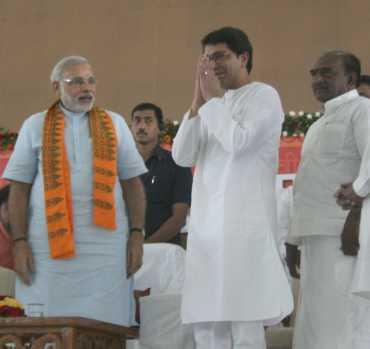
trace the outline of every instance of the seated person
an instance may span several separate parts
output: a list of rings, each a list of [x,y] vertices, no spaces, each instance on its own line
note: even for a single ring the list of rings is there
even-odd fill
[[[0,180],[0,267],[3,267],[11,269],[13,268],[12,243],[11,244],[9,217],[8,208],[9,185],[5,180]]]
[[[365,97],[370,98],[370,75],[362,75],[360,78],[359,82],[359,86],[357,88],[358,91],[361,96]]]
[[[146,232],[146,238],[145,242],[149,243],[160,242],[168,242],[180,245],[180,230],[185,224],[187,213],[190,203],[191,198],[192,176],[191,169],[178,166],[175,163],[170,152],[162,148],[159,144],[160,132],[163,127],[163,117],[162,110],[157,106],[151,103],[141,103],[134,108],[131,114],[132,123],[131,129],[139,151],[144,160],[149,172],[141,175],[141,179],[145,188],[147,197],[146,220],[145,226]]]

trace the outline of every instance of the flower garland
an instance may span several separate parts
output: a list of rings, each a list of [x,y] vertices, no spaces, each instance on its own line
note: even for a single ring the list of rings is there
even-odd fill
[[[25,315],[23,305],[15,299],[10,297],[4,296],[0,296],[0,317],[10,317],[23,316]]]
[[[320,112],[307,112],[301,111],[297,112],[293,111],[289,111],[289,112],[285,114],[284,122],[282,128],[282,137],[304,137],[308,130],[311,125],[321,117],[324,114]],[[163,144],[171,145],[180,125],[179,121],[175,120],[173,121],[169,120],[165,120],[163,129],[161,135],[161,140]]]
[[[10,132],[8,129],[0,127],[0,151],[2,151],[13,150],[18,135],[16,134],[18,133]]]

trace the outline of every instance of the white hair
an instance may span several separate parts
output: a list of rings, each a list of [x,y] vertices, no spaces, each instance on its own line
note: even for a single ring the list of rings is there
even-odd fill
[[[52,70],[50,77],[51,83],[61,81],[63,73],[69,66],[84,64],[89,64],[89,62],[85,57],[79,56],[68,56],[63,58],[59,61],[57,63]]]

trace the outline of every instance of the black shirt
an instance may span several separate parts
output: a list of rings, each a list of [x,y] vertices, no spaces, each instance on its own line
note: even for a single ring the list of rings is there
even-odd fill
[[[190,205],[191,199],[192,175],[190,168],[179,167],[174,161],[170,152],[158,145],[154,150],[150,158],[145,162],[148,172],[140,176],[145,188],[147,201],[145,228],[147,237],[153,234],[168,218],[172,216],[172,206],[176,203],[185,203]],[[179,244],[179,231],[177,235],[169,242]]]

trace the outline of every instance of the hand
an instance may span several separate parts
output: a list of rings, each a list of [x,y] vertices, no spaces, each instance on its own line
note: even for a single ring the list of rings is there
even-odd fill
[[[225,94],[225,90],[221,86],[219,79],[216,76],[214,72],[214,64],[208,58],[204,57],[201,60],[199,69],[200,77],[200,87],[203,98],[207,101],[215,97],[221,97]]]
[[[348,183],[346,184],[342,184],[340,189],[337,190],[335,194],[336,199],[336,203],[340,206],[345,210],[347,210],[362,203],[363,198],[357,195],[353,188],[353,187],[352,183]]]
[[[298,246],[287,243],[285,243],[286,249],[286,260],[287,264],[290,274],[293,278],[300,279],[300,275],[298,271],[300,267],[300,251],[298,250]]]
[[[361,205],[356,207],[352,208],[348,214],[345,222],[343,228],[341,235],[341,249],[345,255],[352,256],[357,256],[360,247],[359,240],[359,235],[361,215]]]
[[[28,242],[24,240],[20,240],[13,243],[13,247],[14,269],[15,271],[23,282],[27,285],[31,285],[32,280],[31,277],[31,273],[35,273],[35,267],[32,250]]]
[[[143,253],[143,244],[144,238],[142,232],[133,232],[130,236],[127,243],[127,278],[129,278],[135,274],[139,270],[142,265]]]
[[[194,95],[191,107],[191,110],[190,117],[194,117],[194,116],[198,115],[198,111],[201,106],[205,103],[205,100],[201,92],[200,85],[200,69],[202,57],[201,55],[198,60],[196,72],[195,82]]]

